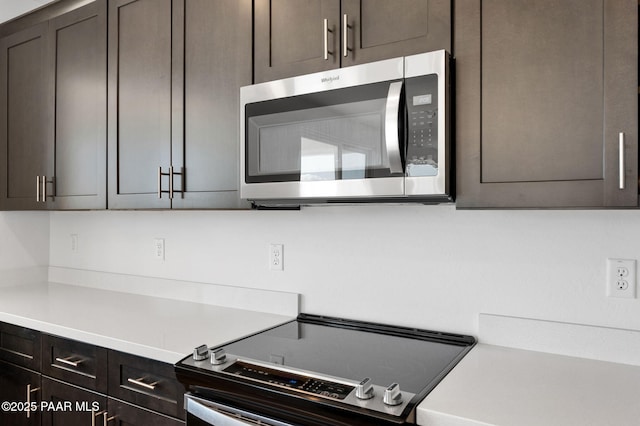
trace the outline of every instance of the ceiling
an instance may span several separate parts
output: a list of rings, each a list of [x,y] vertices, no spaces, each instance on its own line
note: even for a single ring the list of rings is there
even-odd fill
[[[34,9],[40,8],[42,6],[56,0],[0,0],[0,23],[7,21],[24,14]]]

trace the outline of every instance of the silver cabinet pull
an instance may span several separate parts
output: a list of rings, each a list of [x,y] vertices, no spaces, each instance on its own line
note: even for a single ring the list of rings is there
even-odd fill
[[[625,136],[623,132],[620,132],[619,135],[619,189],[624,190],[626,185],[625,178]]]
[[[105,411],[94,412],[94,410],[91,411],[92,417],[91,426],[96,426],[96,418],[97,418],[104,415],[107,412]]]
[[[114,416],[108,417],[108,412],[105,411],[103,414],[103,426],[108,426],[108,423],[112,420],[116,419],[116,416]]]
[[[129,378],[127,380],[128,382],[145,388],[151,390],[155,390],[156,386],[159,382],[160,381],[156,381],[154,382],[149,384],[143,382],[144,378],[145,377],[142,377],[137,379]]]
[[[174,199],[174,192],[184,193],[184,170],[182,167],[179,172],[175,172],[173,166],[170,166],[167,173],[162,172],[162,167],[158,167],[158,198],[161,199],[163,193],[169,194],[169,199]],[[176,190],[174,184],[174,176],[178,175],[182,177],[182,184],[180,190]],[[162,190],[162,176],[169,176],[169,190]]]
[[[26,417],[30,419],[31,409],[30,410],[31,402],[31,394],[41,389],[39,387],[33,388],[32,389],[31,384],[27,384],[26,393]]]
[[[41,182],[39,185],[41,189],[41,197],[40,201],[44,203],[45,202],[46,202],[48,198],[50,198],[54,199],[55,197],[55,178],[53,177],[52,176],[50,180],[47,180],[47,176],[40,176]],[[52,184],[53,194],[48,196],[47,192],[47,184]]]
[[[173,199],[174,187],[173,178],[174,180],[174,171],[173,166],[170,166],[169,171],[169,198],[172,199]]]
[[[73,356],[69,356],[71,357],[63,358],[55,358],[55,361],[75,367],[77,367],[85,360],[81,359],[78,359],[74,361],[71,360],[75,357]]]
[[[346,57],[348,56],[348,51],[350,50],[348,47],[348,27],[349,29],[348,20],[348,16],[347,14],[343,14],[343,56]]]
[[[328,19],[324,19],[323,22],[323,26],[324,54],[324,60],[328,60],[328,56],[333,54],[333,52],[329,51],[329,35],[332,31],[329,27],[328,23]]]
[[[48,181],[46,176],[36,176],[36,202],[46,202],[48,198],[55,198],[55,178],[53,177]],[[47,195],[47,190],[46,185],[51,183],[54,190],[54,195]]]

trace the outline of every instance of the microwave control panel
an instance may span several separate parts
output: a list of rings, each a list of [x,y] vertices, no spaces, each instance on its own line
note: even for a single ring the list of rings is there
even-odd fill
[[[438,77],[435,73],[423,76],[408,78],[405,82],[405,97],[407,105],[407,143],[406,160],[408,176],[436,176],[438,171]]]

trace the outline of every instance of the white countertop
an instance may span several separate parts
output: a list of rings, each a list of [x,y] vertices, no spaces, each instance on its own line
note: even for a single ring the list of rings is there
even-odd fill
[[[169,363],[175,363],[193,351],[194,347],[203,344],[214,346],[281,324],[294,318],[290,316],[183,301],[63,284],[42,283],[0,287],[0,321],[34,329],[47,333],[81,341]]]
[[[418,407],[417,424],[428,426],[508,426],[635,426],[640,425],[640,367],[630,365],[482,344],[477,344],[426,398]]]

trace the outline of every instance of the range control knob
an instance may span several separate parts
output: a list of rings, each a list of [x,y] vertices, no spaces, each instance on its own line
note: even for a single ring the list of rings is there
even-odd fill
[[[202,361],[208,358],[209,356],[209,350],[207,346],[203,344],[203,345],[200,346],[194,349],[193,354],[193,359],[196,361]]]
[[[402,395],[398,383],[393,383],[385,390],[383,400],[384,404],[391,406],[401,405],[402,401]]]
[[[223,364],[226,360],[226,354],[223,348],[217,348],[211,352],[211,356],[210,360],[212,365],[219,365]]]
[[[355,389],[356,391],[355,395],[358,399],[365,400],[371,399],[374,395],[373,385],[371,378],[365,378],[357,385]]]

